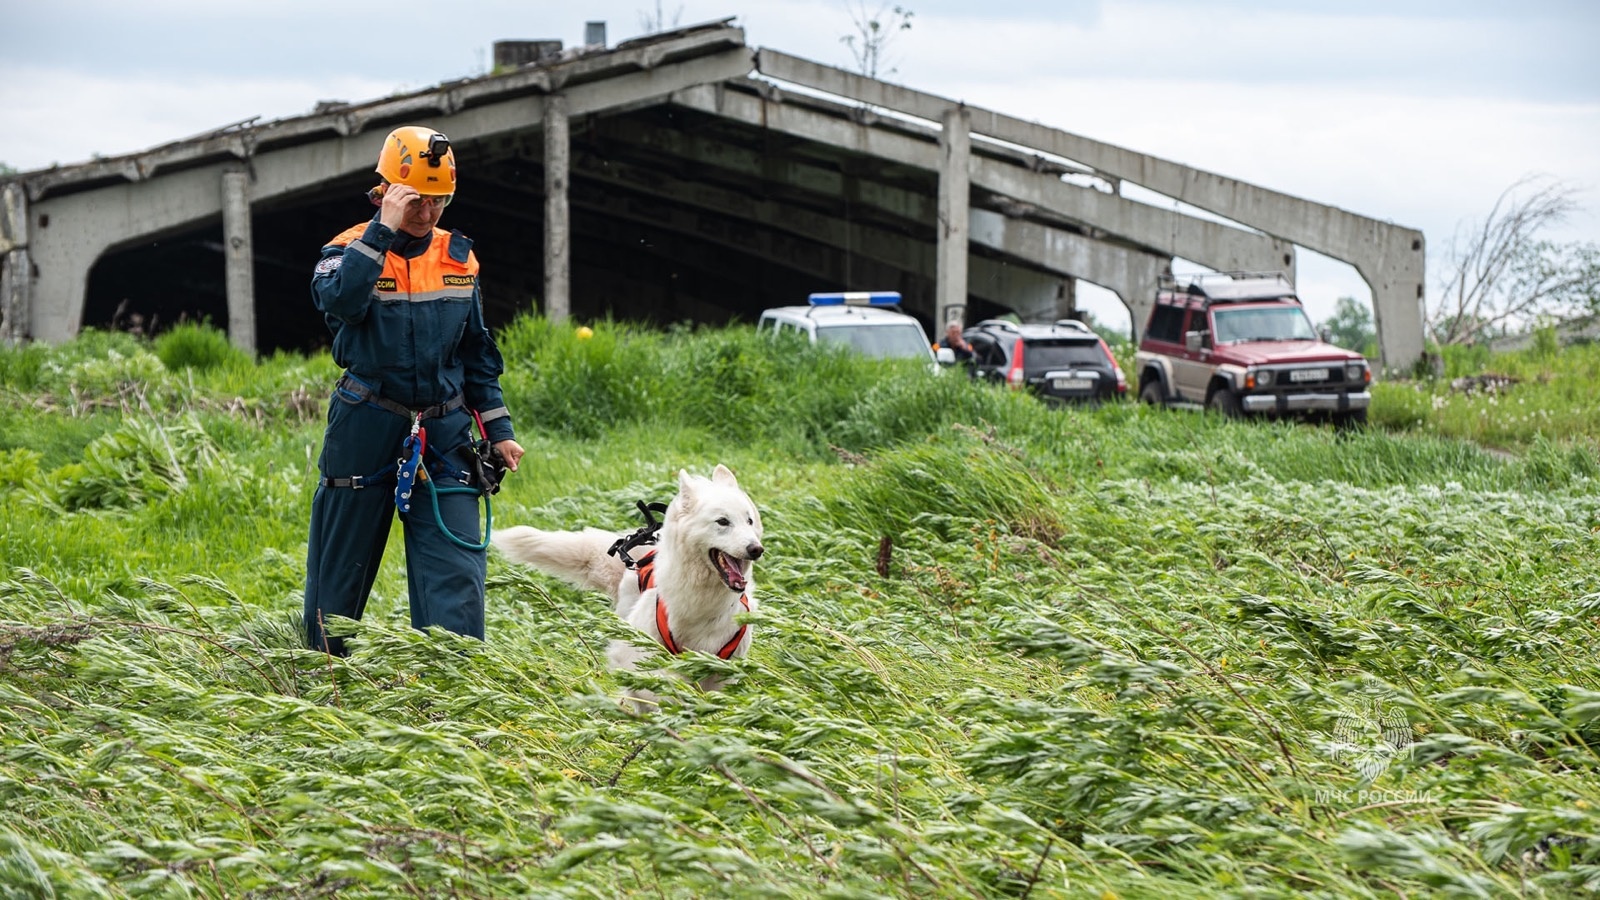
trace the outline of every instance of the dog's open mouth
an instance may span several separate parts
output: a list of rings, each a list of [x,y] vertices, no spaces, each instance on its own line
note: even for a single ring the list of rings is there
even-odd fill
[[[730,590],[743,592],[746,588],[747,583],[742,560],[738,560],[713,547],[709,552],[710,561],[717,570],[721,578]]]

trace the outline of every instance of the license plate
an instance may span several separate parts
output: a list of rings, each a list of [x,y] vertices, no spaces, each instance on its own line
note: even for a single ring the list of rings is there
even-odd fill
[[[1091,388],[1094,385],[1090,379],[1076,378],[1055,378],[1051,380],[1052,388],[1056,390],[1082,390]]]
[[[1292,382],[1323,381],[1327,380],[1329,374],[1328,369],[1308,369],[1290,370],[1288,379]]]

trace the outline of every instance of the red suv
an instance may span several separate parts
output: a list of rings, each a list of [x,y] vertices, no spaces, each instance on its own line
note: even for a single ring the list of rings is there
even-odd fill
[[[1330,416],[1336,424],[1365,424],[1370,398],[1371,368],[1361,355],[1320,340],[1288,280],[1282,274],[1229,272],[1163,279],[1136,356],[1141,401],[1154,404],[1197,405],[1229,416],[1318,414]]]

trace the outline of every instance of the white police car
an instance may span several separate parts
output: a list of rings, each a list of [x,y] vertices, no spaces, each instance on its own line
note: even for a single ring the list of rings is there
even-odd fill
[[[954,362],[952,350],[940,349],[936,355],[921,325],[915,318],[899,311],[901,295],[894,291],[812,293],[807,306],[778,307],[763,311],[757,323],[758,333],[800,336],[814,344],[839,344],[873,358],[901,358],[925,360],[931,364]]]

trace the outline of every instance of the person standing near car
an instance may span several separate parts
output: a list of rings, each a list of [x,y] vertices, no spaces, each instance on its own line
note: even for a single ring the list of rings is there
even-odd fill
[[[952,320],[946,324],[943,346],[952,350],[957,362],[971,362],[975,356],[972,346],[964,339],[962,326],[960,320]]]
[[[346,656],[345,642],[324,632],[328,616],[360,619],[381,563],[394,512],[403,498],[410,509],[402,512],[411,622],[418,630],[437,625],[458,634],[483,639],[486,554],[479,541],[479,496],[493,487],[477,483],[472,430],[475,423],[509,471],[515,471],[522,456],[498,381],[504,362],[483,320],[477,260],[465,235],[436,227],[456,188],[455,156],[445,135],[423,126],[403,126],[386,137],[375,167],[383,182],[368,193],[379,212],[328,241],[314,270],[310,293],[333,335],[333,358],[345,371],[331,396],[310,521],[304,601],[305,635],[311,648]],[[406,484],[405,452],[417,452],[423,471],[411,470],[417,504],[412,506]]]

